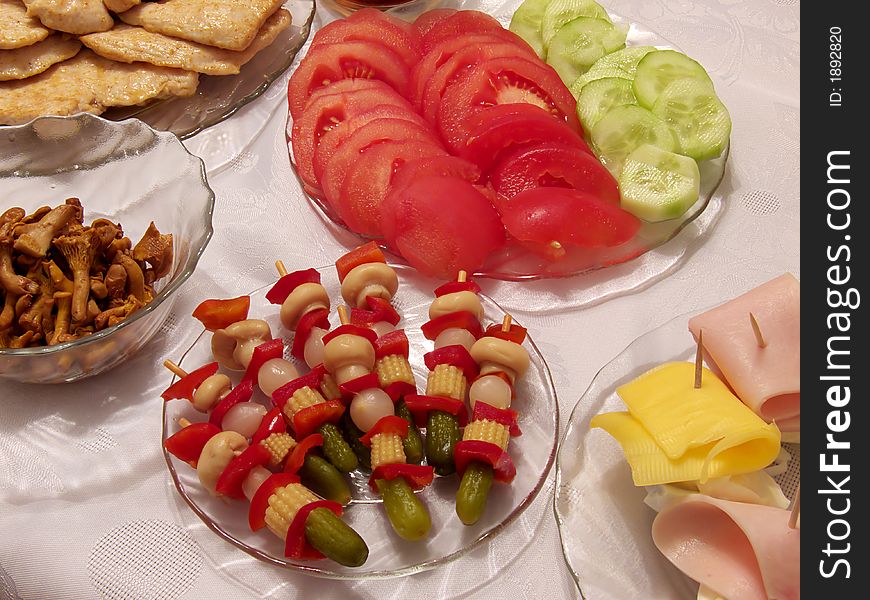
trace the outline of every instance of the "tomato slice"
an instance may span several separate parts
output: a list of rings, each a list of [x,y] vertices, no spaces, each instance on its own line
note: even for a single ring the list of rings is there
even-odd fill
[[[503,29],[500,23],[494,18],[483,12],[472,10],[462,10],[438,20],[422,36],[423,51],[427,52],[439,43],[445,40],[464,37],[470,34]]]
[[[348,273],[358,266],[369,263],[375,262],[386,263],[386,258],[376,242],[372,241],[361,245],[353,249],[340,257],[335,263],[336,268],[339,281],[343,283],[344,279]]]
[[[439,8],[424,12],[417,17],[413,24],[413,26],[420,36],[423,36],[431,30],[436,24],[457,12],[457,9],[447,8]]]
[[[504,232],[497,213],[488,198],[468,182],[458,178],[429,175],[421,177],[396,191],[390,190],[382,205],[383,232],[387,241],[402,254],[409,263],[423,273],[444,279],[452,279],[461,268],[472,273],[482,267],[487,257],[505,242]]]
[[[506,57],[486,60],[469,69],[447,86],[438,109],[438,123],[442,136],[451,148],[462,149],[471,135],[465,123],[469,117],[489,107],[507,104],[531,104],[549,114],[556,120],[566,124],[578,134],[582,131],[576,112],[576,101],[553,69],[539,60],[516,57]]]
[[[614,205],[582,192],[561,188],[535,188],[519,193],[510,202],[510,210],[503,215],[503,222],[508,232],[531,250],[551,260],[557,260],[565,255],[565,246],[594,247],[606,247],[619,245],[631,239],[640,227],[640,221],[629,213]]]
[[[426,85],[437,69],[443,65],[457,52],[467,49],[494,43],[507,43],[515,45],[520,54],[532,57],[537,56],[524,40],[512,32],[503,29],[499,30],[489,30],[483,33],[477,33],[448,39],[441,42],[428,51],[412,70],[410,85],[410,101],[419,108],[423,107],[420,102]]]
[[[542,142],[555,143],[572,147],[585,152],[591,153],[583,139],[562,122],[552,118],[544,111],[536,106],[528,104],[496,105],[470,116],[462,125],[466,138],[458,152],[461,156],[476,163],[485,172],[489,172],[503,152],[518,146],[537,144]]]
[[[342,186],[347,175],[352,166],[359,160],[360,154],[368,148],[381,142],[392,141],[419,141],[437,145],[441,144],[430,129],[413,124],[401,119],[377,119],[361,127],[348,137],[327,164],[320,182],[327,199],[336,210],[340,213],[338,206],[341,196]]]
[[[323,45],[352,41],[363,41],[383,46],[399,55],[410,69],[420,60],[422,44],[420,35],[411,27],[405,26],[397,19],[388,16],[373,8],[366,8],[354,14],[352,19],[339,19],[328,24],[317,32],[313,37],[309,52]]]
[[[333,205],[350,229],[363,235],[377,237],[383,237],[381,211],[381,206],[389,190],[392,179],[397,169],[410,160],[433,156],[448,156],[446,152],[434,137],[414,142],[414,135],[403,141],[389,141],[377,144],[364,151],[351,166],[343,182],[340,197]],[[407,121],[404,128],[410,132]]]
[[[215,435],[221,432],[220,428],[208,422],[198,422],[186,426],[165,440],[164,445],[165,449],[179,459],[188,463],[193,469],[197,467],[199,457],[205,444]]]
[[[314,150],[313,163],[313,173],[318,182],[322,179],[327,166],[336,152],[353,133],[362,127],[376,120],[388,118],[405,120],[424,128],[429,127],[428,123],[403,99],[401,104],[389,104],[377,105],[343,121],[324,133]]]
[[[383,46],[363,41],[349,41],[319,46],[305,56],[295,70],[288,83],[288,102],[289,110],[294,119],[301,113],[309,96],[317,89],[343,79],[376,79],[385,82],[403,96],[407,96],[410,71],[399,55]]]
[[[208,331],[212,331],[225,328],[235,322],[247,319],[250,303],[250,296],[242,296],[234,299],[211,299],[203,301],[193,312],[192,316],[200,321]]]
[[[407,101],[385,83],[374,80],[346,79],[332,84],[313,93],[300,115],[294,117],[291,137],[293,156],[297,171],[307,190],[315,195],[321,195],[318,175],[313,168],[313,158],[316,150],[327,133],[339,127],[343,122],[363,113],[371,111],[373,107],[388,105],[396,107],[399,112],[412,110]]]

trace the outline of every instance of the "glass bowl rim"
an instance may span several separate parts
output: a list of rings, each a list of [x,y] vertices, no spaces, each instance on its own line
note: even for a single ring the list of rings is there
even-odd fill
[[[138,119],[133,118],[115,121],[88,113],[79,113],[74,115],[64,116],[40,116],[24,124],[0,128],[0,132],[5,133],[33,128],[35,124],[41,121],[66,120],[75,121],[88,119],[102,123],[103,127],[113,128],[120,127],[138,127],[150,132],[155,138],[164,138],[171,144],[177,144],[190,159],[199,164],[199,182],[207,192],[205,233],[195,241],[191,253],[180,272],[147,304],[128,318],[115,325],[85,337],[51,346],[41,346],[29,348],[11,349],[0,348],[0,358],[8,356],[45,356],[97,342],[108,337],[154,311],[187,281],[192,274],[214,233],[213,220],[215,205],[215,193],[208,183],[204,163],[200,158],[190,153],[175,134],[155,129]]]
[[[393,571],[376,571],[364,574],[338,573],[312,566],[301,564],[293,564],[251,547],[237,539],[209,517],[186,492],[165,445],[160,446],[175,489],[202,522],[221,538],[254,558],[289,571],[297,571],[317,578],[348,581],[359,580],[382,580],[403,577],[430,570],[455,561],[481,546],[484,541],[496,537],[518,518],[540,494],[556,461],[559,446],[560,412],[557,393],[549,366],[534,340],[528,335],[527,340],[533,350],[540,356],[549,391],[552,396],[555,409],[553,415],[553,444],[542,473],[532,490],[508,515],[505,519],[486,531],[462,548],[444,556],[419,562]],[[162,411],[161,435],[163,440],[167,439],[166,422],[168,402],[163,402]],[[179,358],[179,365],[207,331],[203,330]],[[503,313],[508,313],[493,298],[481,292],[481,297]],[[419,274],[411,267],[400,264],[390,264],[395,270]],[[274,284],[267,284],[250,291],[249,296],[261,292]],[[333,268],[332,264],[315,268],[319,271]],[[173,376],[173,383],[178,376]]]

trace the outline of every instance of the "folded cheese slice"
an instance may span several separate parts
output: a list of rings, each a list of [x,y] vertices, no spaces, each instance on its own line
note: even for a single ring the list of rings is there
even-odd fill
[[[692,495],[666,508],[656,516],[652,528],[652,538],[658,549],[678,568],[688,576],[727,600],[800,600],[800,531],[788,527],[789,511],[773,507],[722,500],[702,495]]]
[[[703,341],[708,361],[720,373],[739,398],[767,422],[776,422],[782,432],[800,432],[800,284],[792,274],[784,274],[722,305],[690,319],[688,327],[697,340],[699,330],[703,329]],[[750,321],[750,312],[755,316],[766,344],[763,348],[759,346]]]
[[[703,483],[712,478],[753,472],[766,467],[778,456],[780,449],[780,433],[776,426],[766,424],[735,397],[714,373],[704,369],[701,388],[694,389],[694,364],[673,362],[655,368],[617,390],[630,411],[596,415],[590,426],[604,429],[619,442],[631,469],[635,485],[639,486],[699,480]]]

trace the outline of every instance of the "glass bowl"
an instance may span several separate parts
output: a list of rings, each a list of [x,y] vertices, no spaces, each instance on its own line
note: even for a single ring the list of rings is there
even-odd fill
[[[107,110],[104,116],[112,121],[136,117],[156,129],[174,133],[182,139],[190,138],[205,129],[223,121],[265,92],[268,87],[289,68],[308,37],[316,10],[316,0],[288,0],[282,6],[292,14],[292,24],[278,36],[273,43],[256,54],[254,58],[240,68],[240,74],[228,76],[214,76],[200,75],[199,84],[193,96],[183,98],[177,97],[159,101],[143,106]]]
[[[127,236],[136,243],[152,220],[161,232],[173,234],[173,261],[169,274],[157,282],[153,301],[120,323],[82,339],[52,346],[17,349],[0,349],[0,379],[34,383],[56,383],[73,381],[109,370],[135,353],[154,335],[170,312],[176,292],[192,273],[212,234],[213,193],[207,183],[202,161],[188,153],[175,135],[154,130],[137,120],[113,122],[86,113],[70,117],[42,117],[24,125],[0,129],[0,189],[4,190],[0,211],[19,205],[29,213],[43,205],[56,206],[71,196],[79,198],[85,210],[85,224],[102,217],[121,223]]]
[[[707,232],[715,222],[723,206],[723,197],[716,193],[724,177],[729,151],[728,147],[721,157],[700,163],[701,181],[699,200],[682,217],[659,223],[644,222],[634,238],[623,244],[610,248],[571,248],[563,259],[552,262],[530,253],[515,241],[510,241],[499,251],[491,256],[476,276],[508,281],[519,281],[571,277],[617,266],[634,260],[636,268],[634,273],[619,273],[619,280],[605,290],[598,290],[595,295],[584,294],[572,304],[592,304],[601,294],[614,295],[626,289],[634,289],[669,272],[682,258],[689,243]],[[468,0],[422,1],[397,6],[389,12],[407,20],[413,20],[420,13],[433,8],[450,8],[479,10],[488,13],[506,27],[522,0]],[[307,194],[301,185],[293,192],[301,201],[309,203],[321,221],[338,237],[345,237],[348,229],[340,217],[325,200]],[[653,45],[662,48],[679,49],[677,45],[637,23],[632,23],[609,11],[612,21],[628,25],[627,46]],[[664,245],[682,233],[677,243],[681,249],[670,249],[642,262],[635,260]],[[291,164],[295,166],[290,141],[293,120],[288,112],[286,130]]]
[[[618,443],[603,430],[590,430],[590,420],[599,413],[625,410],[625,405],[616,393],[616,388],[667,361],[693,361],[697,345],[688,330],[688,319],[706,309],[681,315],[638,338],[597,373],[589,387],[573,409],[558,453],[554,507],[565,559],[583,598],[587,600],[622,600],[626,598],[667,598],[677,600],[696,600],[699,585],[684,575],[659,552],[652,540],[651,529],[655,512],[644,504],[645,489],[633,486],[630,468]],[[800,445],[784,444],[791,456],[787,471],[775,478],[788,498],[792,497],[799,482]]]
[[[517,475],[511,485],[495,484],[491,490],[485,514],[477,524],[466,528],[455,515],[456,476],[439,477],[419,494],[431,513],[432,529],[427,540],[417,543],[404,541],[394,533],[380,505],[382,500],[368,489],[368,471],[355,471],[350,478],[353,499],[343,518],[365,539],[369,549],[368,562],[355,570],[330,561],[300,561],[283,558],[283,541],[268,532],[251,532],[248,525],[246,503],[225,501],[212,496],[202,488],[195,470],[163,450],[167,465],[178,493],[202,521],[219,536],[257,559],[276,566],[320,577],[334,579],[386,578],[412,574],[437,567],[462,556],[502,531],[530,505],[541,489],[555,457],[558,423],[558,406],[555,389],[547,365],[532,339],[528,338],[525,345],[531,357],[530,369],[517,387],[517,398],[512,407],[518,411],[522,435],[511,439],[509,451],[517,466]],[[421,357],[433,347],[423,336],[419,327],[428,320],[428,306],[434,298],[424,280],[424,288],[413,269],[399,266],[400,288],[393,303],[404,318],[400,326],[405,328],[410,344],[410,360],[419,389],[424,389],[428,372]],[[175,400],[163,404],[163,439],[176,432],[178,419],[183,417],[195,422],[204,419],[186,400]],[[251,293],[250,318],[262,318],[270,323],[274,336],[287,334],[280,324],[277,307],[265,300],[266,286]],[[204,332],[179,360],[183,368],[192,369],[211,361],[210,334]],[[340,286],[333,266],[320,268],[323,283],[332,298],[340,298]],[[505,313],[494,301],[482,295],[486,323],[501,322]],[[235,561],[215,560],[217,564],[231,569]],[[268,400],[257,390],[254,397],[269,407]],[[291,337],[285,336],[288,359],[307,369],[288,355]],[[531,539],[535,531],[523,528],[523,533]]]

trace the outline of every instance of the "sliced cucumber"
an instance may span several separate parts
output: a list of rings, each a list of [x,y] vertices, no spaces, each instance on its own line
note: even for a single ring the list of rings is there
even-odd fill
[[[615,25],[605,20],[587,17],[578,17],[561,27],[550,43],[547,50],[547,61],[557,72],[568,86],[588,70],[599,58],[624,46],[627,32],[624,27]]]
[[[592,70],[618,69],[625,72],[630,77],[634,76],[640,61],[648,54],[656,50],[654,46],[640,46],[636,47],[628,47],[611,53],[604,56],[593,65]]]
[[[611,21],[605,9],[593,0],[550,0],[544,9],[541,22],[541,34],[543,39],[544,47],[548,48],[551,41],[560,29],[569,22],[579,17],[588,17]]]
[[[525,40],[537,53],[540,58],[544,59],[546,55],[542,34],[542,21],[545,9],[552,0],[525,0],[519,7],[513,15],[510,24],[509,29]]]
[[[589,82],[582,90],[577,101],[577,113],[585,130],[589,132],[603,116],[615,107],[627,105],[636,105],[637,103],[630,80],[618,78],[603,78]]]
[[[653,107],[660,93],[672,82],[681,79],[694,79],[713,87],[712,81],[704,68],[697,62],[682,53],[672,50],[660,50],[646,54],[637,65],[634,83],[636,96],[640,105],[649,108]]]
[[[602,162],[614,175],[618,176],[626,156],[639,147],[645,144],[650,144],[669,151],[676,150],[676,140],[669,126],[651,112],[638,106],[628,105],[614,108],[598,121],[591,131],[591,140]]]
[[[617,78],[627,80],[630,84],[633,78],[623,70],[610,67],[599,69],[594,65],[591,69],[576,79],[569,87],[569,89],[576,99],[580,97],[583,87],[587,84],[593,81],[606,78]],[[594,64],[597,65],[600,60]]]
[[[696,79],[682,79],[670,83],[659,95],[653,108],[653,113],[668,123],[675,134],[680,146],[681,153],[697,160],[704,160],[720,156],[728,143],[732,124],[728,111],[709,85]]]
[[[697,163],[691,158],[670,152],[652,145],[647,144],[639,147],[626,157],[619,180],[622,208],[647,221],[656,222],[677,218],[683,215],[699,198],[700,173]]]

